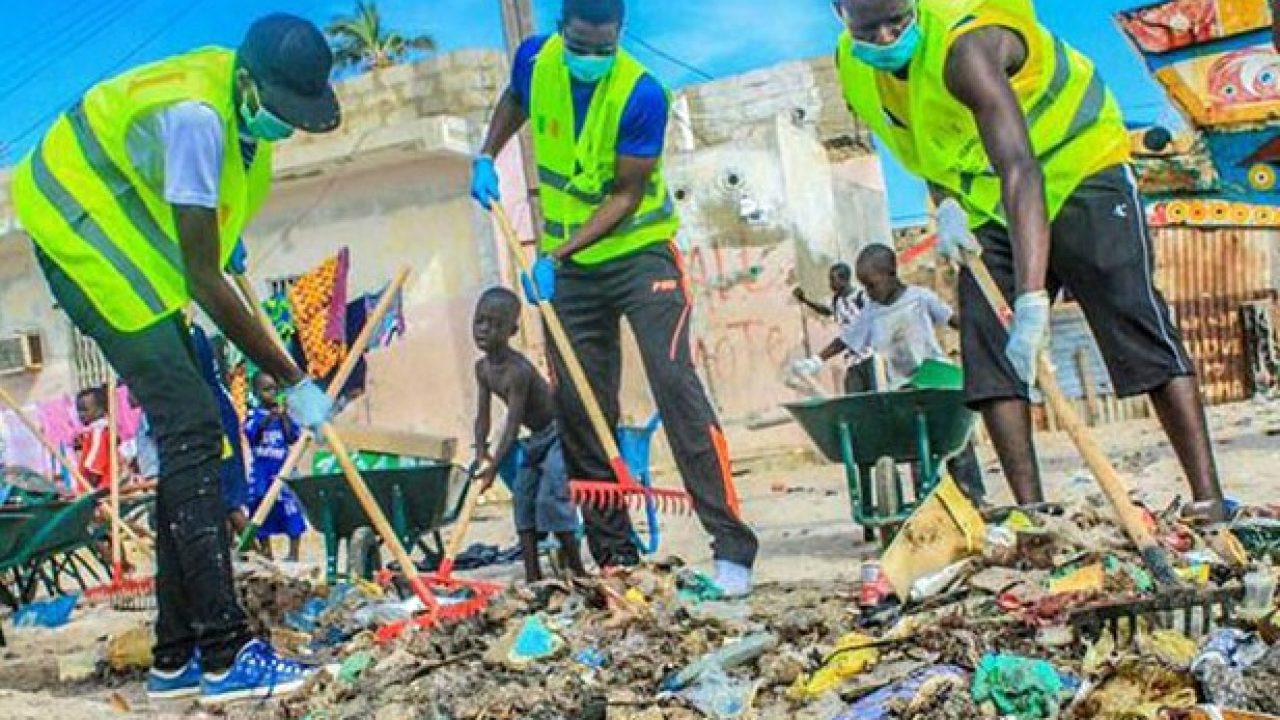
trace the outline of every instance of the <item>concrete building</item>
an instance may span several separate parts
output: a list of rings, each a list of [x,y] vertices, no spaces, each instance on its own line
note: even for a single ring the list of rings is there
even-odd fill
[[[491,109],[506,82],[506,59],[497,52],[467,51],[358,77],[340,85],[345,124],[335,135],[296,138],[279,147],[274,194],[246,236],[252,274],[260,291],[309,269],[344,246],[351,250],[351,293],[377,290],[404,264],[414,269],[404,304],[409,333],[395,346],[370,354],[369,390],[351,413],[374,424],[469,437],[474,404],[470,318],[475,298],[490,283],[511,283],[510,262],[488,219],[468,198],[470,161]],[[865,242],[890,239],[882,179],[865,134],[845,112],[830,58],[789,64],[688,89],[676,96],[666,169],[686,223],[678,242],[685,255],[698,305],[693,328],[700,368],[736,442],[743,419],[776,410],[778,402],[792,397],[780,384],[785,363],[804,352],[804,329],[790,290],[798,280],[817,298],[826,294],[825,268],[833,259],[850,259]],[[13,221],[5,175],[0,180],[0,336],[37,331],[45,352],[40,370],[0,376],[0,384],[25,401],[71,391],[97,379],[67,320],[53,306],[24,235]],[[633,346],[628,348],[623,416],[639,422],[652,411]],[[523,218],[517,151],[511,148],[500,160],[510,212]],[[528,312],[524,338],[532,356],[541,356],[535,315]],[[825,344],[832,332],[813,326],[811,345]],[[795,442],[781,435],[773,444]],[[522,221],[523,237],[534,236]]]

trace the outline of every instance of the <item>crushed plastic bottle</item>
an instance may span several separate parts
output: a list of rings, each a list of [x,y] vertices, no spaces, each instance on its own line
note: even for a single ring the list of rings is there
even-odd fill
[[[707,654],[680,670],[667,676],[660,685],[660,691],[673,692],[687,688],[712,669],[729,670],[757,659],[777,644],[778,638],[772,633],[757,633],[730,644],[714,652]]]
[[[720,667],[712,667],[699,677],[696,683],[682,692],[681,696],[707,717],[713,720],[736,720],[745,714],[754,684],[750,681],[731,678]]]

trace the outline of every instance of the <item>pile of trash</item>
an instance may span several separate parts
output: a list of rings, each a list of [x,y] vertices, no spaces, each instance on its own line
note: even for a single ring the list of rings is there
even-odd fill
[[[298,596],[258,572],[241,578],[247,597],[293,597],[293,606],[251,601],[274,640],[304,658],[340,662],[337,672],[319,674],[306,691],[262,711],[273,717],[339,720],[348,718],[469,720],[504,718],[715,719],[889,720],[903,718],[1212,718],[1228,710],[1280,714],[1280,628],[1276,623],[1276,577],[1270,566],[1280,548],[1280,519],[1260,510],[1221,527],[1184,520],[1179,508],[1146,513],[1149,525],[1177,566],[1179,586],[1160,587],[1118,528],[1102,498],[1085,494],[1065,506],[982,514],[944,490],[918,510],[880,560],[866,564],[862,583],[761,584],[747,600],[726,601],[709,579],[674,559],[598,578],[518,586],[491,600],[483,614],[465,622],[409,633],[380,645],[371,629],[413,614],[413,606],[371,585],[310,586]],[[951,503],[937,514],[934,502]]]

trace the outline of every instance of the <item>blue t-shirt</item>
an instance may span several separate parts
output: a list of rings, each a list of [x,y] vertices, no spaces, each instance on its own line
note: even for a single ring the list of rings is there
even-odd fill
[[[275,415],[264,409],[253,409],[249,413],[245,426],[245,433],[251,447],[252,457],[253,490],[256,497],[260,497],[270,485],[279,473],[289,453],[290,446],[299,439],[300,429],[287,415]]]
[[[638,82],[623,112],[617,150],[620,155],[643,158],[653,158],[661,156],[664,147],[668,116],[668,100],[665,90],[651,74],[645,73]],[[544,35],[527,38],[518,48],[513,66],[510,90],[524,109],[528,111],[536,58],[549,37]],[[575,109],[575,137],[581,133],[597,84],[570,79]]]

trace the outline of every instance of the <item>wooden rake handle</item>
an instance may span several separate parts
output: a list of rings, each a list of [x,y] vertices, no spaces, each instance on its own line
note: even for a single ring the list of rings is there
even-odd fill
[[[595,434],[616,472],[621,474],[618,481],[628,484],[636,484],[622,459],[614,435],[605,419],[604,414],[582,367],[578,357],[550,301],[538,297],[538,308],[552,336],[553,341],[587,412]],[[521,272],[527,276],[531,273],[523,249],[508,215],[500,204],[494,203],[491,207],[492,214],[497,218],[500,230]]]
[[[32,419],[28,417],[16,401],[4,388],[0,386],[0,401],[14,413],[32,436],[36,437],[41,444],[69,473],[80,492],[93,492],[97,490],[84,477],[80,472],[77,464],[49,439]],[[120,521],[121,529],[135,541],[140,541],[144,538],[133,528],[119,518],[110,506],[106,504],[105,511],[109,518]]]
[[[1067,432],[1116,513],[1125,532],[1137,546],[1144,562],[1162,585],[1178,585],[1179,581],[1166,553],[1146,526],[1140,512],[1130,499],[1128,487],[1098,444],[1094,435],[1080,417],[1057,383],[1054,369],[1046,354],[1042,353],[1037,360],[1037,385],[1063,428]],[[980,255],[972,251],[964,253],[963,262],[973,276],[987,301],[1003,325],[1007,328],[1012,324],[1012,311]]]
[[[378,328],[389,311],[396,296],[408,281],[411,269],[406,265],[400,269],[367,319],[363,328],[352,345],[327,390],[330,398],[336,398],[351,376]],[[239,540],[238,547],[242,552],[248,549],[258,528],[264,523],[283,490],[286,478],[291,475],[312,439],[310,430],[304,430],[298,442],[293,445],[285,461]],[[244,275],[236,275],[237,284],[248,302],[252,303],[258,310],[255,314],[272,337],[279,340],[254,291],[252,285]]]

